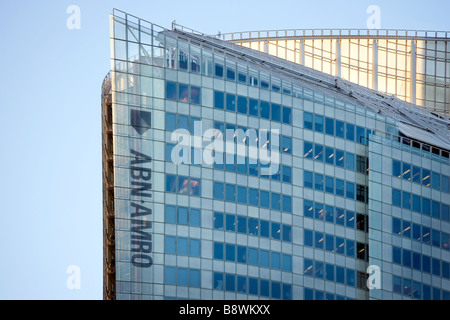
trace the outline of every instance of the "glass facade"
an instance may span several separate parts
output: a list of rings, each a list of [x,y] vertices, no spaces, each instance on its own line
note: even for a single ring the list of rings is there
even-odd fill
[[[251,60],[239,53],[239,47],[193,32],[165,29],[115,9],[111,18],[111,72],[103,86],[103,128],[105,299],[282,299],[286,300],[331,299],[448,299],[450,290],[449,271],[450,254],[449,185],[450,168],[447,150],[425,150],[400,137],[397,120],[376,112],[346,95],[298,77],[295,70],[264,66],[263,59],[255,55]],[[369,266],[377,266],[381,273],[381,285],[368,289]],[[271,153],[270,162],[250,152],[253,145],[258,147],[258,154]],[[261,128],[278,132],[276,136],[264,135]],[[241,146],[248,148],[247,154],[233,153]]]
[[[220,35],[222,39],[256,50],[268,53],[273,55],[358,84],[384,93],[391,94],[405,101],[413,103],[450,116],[450,32],[415,31],[395,30],[327,30],[284,30],[239,32]]]

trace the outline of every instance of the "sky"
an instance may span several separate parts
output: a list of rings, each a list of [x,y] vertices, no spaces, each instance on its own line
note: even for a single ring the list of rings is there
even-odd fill
[[[0,0],[0,111],[0,300],[93,300],[102,299],[102,197],[101,152],[101,84],[110,67],[109,28],[109,14],[116,8],[167,28],[171,27],[172,21],[207,34],[260,30],[329,28],[344,29],[365,29],[371,14],[366,11],[371,4],[380,7],[380,28],[387,29],[431,30],[450,31],[450,4],[449,0],[409,1],[324,0],[310,1],[297,0],[257,1],[228,0],[224,1],[177,0],[165,1],[143,0],[111,1],[44,0],[38,1]],[[74,11],[68,10],[72,4],[79,7],[79,28],[69,28]]]

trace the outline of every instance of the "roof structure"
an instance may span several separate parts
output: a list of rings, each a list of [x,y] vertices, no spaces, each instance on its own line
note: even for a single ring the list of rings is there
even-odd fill
[[[388,95],[324,73],[268,54],[218,39],[214,36],[204,34],[177,24],[173,23],[172,30],[165,30],[175,36],[186,38],[193,42],[222,51],[227,55],[239,60],[243,60],[256,66],[263,66],[279,74],[281,78],[286,78],[303,86],[329,94],[332,92],[348,102],[366,108],[371,111],[385,116],[396,121],[398,131],[405,136],[443,149],[450,150],[450,117],[427,110],[419,106],[401,100],[392,95]]]

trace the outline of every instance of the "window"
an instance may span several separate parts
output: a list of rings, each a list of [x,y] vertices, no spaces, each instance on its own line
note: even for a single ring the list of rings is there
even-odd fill
[[[283,107],[283,117],[282,122],[286,124],[292,124],[292,109],[288,107]]]
[[[324,179],[322,174],[315,173],[314,176],[315,189],[320,191],[324,191],[323,190]]]
[[[272,238],[276,240],[280,240],[281,236],[281,227],[279,223],[272,222],[271,225],[271,234]]]
[[[214,228],[219,230],[223,230],[224,228],[224,214],[222,213],[215,212],[214,215]]]
[[[166,81],[166,99],[176,101],[177,99],[177,84],[174,82]]]
[[[288,166],[284,166],[283,164],[282,169],[282,181],[286,183],[292,183],[292,168]]]
[[[176,214],[176,208],[177,207],[173,206],[166,205],[165,210],[165,221],[168,223],[176,224],[177,223]]]
[[[249,98],[249,115],[256,116],[257,118],[258,114],[258,100]]]
[[[178,98],[180,102],[188,102],[189,100],[189,86],[184,84],[179,84],[179,94]]]
[[[304,112],[304,128],[307,129],[312,130],[313,128],[313,114],[306,112]]]
[[[184,207],[178,207],[178,224],[184,225],[188,225],[188,208]]]
[[[166,236],[165,239],[165,253],[172,254],[176,254],[176,237],[170,236]]]
[[[218,78],[223,78],[224,72],[224,68],[222,64],[216,63],[215,66],[215,76]]]
[[[166,113],[165,117],[166,119],[165,128],[166,126],[166,131],[173,131],[177,129],[177,124],[176,126],[177,120],[176,114],[170,113]]]
[[[330,135],[334,135],[334,119],[330,118],[325,118],[325,133]]]
[[[315,160],[323,162],[323,146],[318,144],[315,144],[314,147],[314,158]]]
[[[252,248],[248,248],[248,256],[249,264],[252,265],[258,265],[258,249]]]
[[[355,126],[353,124],[347,123],[346,124],[346,139],[352,141],[356,140],[355,139]]]
[[[368,174],[368,158],[367,158],[363,156],[356,155],[356,171],[364,174]]]
[[[355,155],[352,153],[346,152],[345,159],[346,165],[346,169],[354,171],[355,169]]]
[[[283,195],[282,198],[283,211],[286,212],[291,213],[292,211],[292,198],[289,196]]]
[[[304,157],[308,159],[313,159],[313,144],[310,142],[304,141]]]
[[[247,218],[242,216],[238,216],[237,219],[237,232],[240,233],[247,234]]]
[[[237,201],[236,200],[236,186],[233,184],[226,184],[226,201],[233,202]]]
[[[392,171],[393,176],[399,177],[400,179],[401,175],[401,162],[397,160],[393,160]]]
[[[176,183],[177,177],[174,175],[166,175],[166,191],[169,192],[176,192],[178,191],[177,186],[177,181]]]
[[[271,107],[272,107],[271,119],[274,121],[281,121],[281,106],[277,104],[272,103]]]
[[[230,214],[226,214],[225,217],[225,229],[226,231],[230,231],[234,232],[235,230],[235,215]]]
[[[253,206],[258,206],[259,202],[259,194],[258,189],[249,188],[249,199],[248,203]]]
[[[336,126],[336,136],[342,138],[344,138],[344,132],[345,123],[341,121],[336,120],[335,124]]]
[[[344,181],[339,179],[335,179],[335,183],[336,191],[335,189],[336,195],[340,196],[344,196]]]
[[[334,153],[334,149],[329,147],[326,147],[325,150],[325,162],[329,164],[334,165],[335,158]]]
[[[232,244],[225,244],[225,260],[228,261],[235,262],[235,254],[236,246]]]
[[[312,201],[304,199],[304,216],[306,217],[313,218],[313,214],[314,204]]]
[[[247,114],[247,98],[242,96],[238,96],[238,105],[237,109],[238,113]]]
[[[314,130],[318,132],[323,132],[324,121],[323,116],[317,115],[315,115],[314,118]]]
[[[224,93],[219,91],[214,91],[214,107],[218,109],[224,109]]]
[[[234,69],[230,68],[227,68],[227,80],[229,80],[234,81],[236,77],[236,73]]]
[[[224,256],[224,250],[223,243],[218,242],[214,242],[214,259],[223,260]]]
[[[268,119],[270,119],[270,102],[260,101],[260,114],[261,118]]]
[[[238,186],[238,194],[237,192],[238,197],[237,202],[241,204],[246,204],[247,202],[247,188],[245,187]]]
[[[227,92],[226,97],[226,110],[235,112],[234,111],[236,110],[236,96],[232,94],[228,94]]]
[[[224,198],[224,184],[220,182],[214,182],[213,195],[214,193],[214,199],[223,200]]]
[[[357,126],[356,127],[356,142],[362,144],[366,144],[365,133],[365,128]]]
[[[261,197],[260,202],[260,206],[264,208],[270,208],[270,201],[269,192],[267,191],[261,190],[260,193]]]
[[[282,152],[289,154],[293,153],[292,152],[292,138],[287,136],[282,136],[281,143],[281,148]]]
[[[192,86],[191,87],[191,95],[190,102],[191,104],[195,104],[199,105],[200,103],[201,91],[200,87]]]
[[[412,179],[411,178],[411,165],[407,163],[403,162],[402,165],[402,178],[408,180]]]
[[[325,179],[325,192],[334,194],[334,178],[329,176],[326,176]]]
[[[336,166],[344,168],[344,163],[345,165],[344,158],[345,158],[344,153],[345,155],[344,151],[340,150],[336,150]]]
[[[304,171],[304,187],[309,188],[313,188],[313,173],[308,171]]]

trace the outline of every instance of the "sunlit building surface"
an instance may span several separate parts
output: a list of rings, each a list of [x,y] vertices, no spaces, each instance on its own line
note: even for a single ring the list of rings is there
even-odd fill
[[[450,32],[393,30],[346,30],[325,29],[321,30],[281,30],[238,32],[218,35],[221,39],[270,54],[358,84],[381,92],[393,95],[405,101],[425,107],[430,110],[450,115]]]
[[[111,69],[102,86],[103,208],[104,234],[104,299],[282,299],[289,300],[402,299],[441,300],[450,298],[450,159],[450,121],[448,117],[372,89],[371,40],[366,40],[366,66],[356,73],[361,86],[351,82],[354,73],[343,65],[354,65],[348,46],[341,42],[341,78],[334,76],[334,57],[320,58],[304,55],[305,64],[321,61],[321,72],[291,61],[205,35],[174,24],[170,30],[117,10],[110,16]],[[409,76],[398,73],[395,83],[404,81],[404,99],[408,100]],[[250,152],[250,145],[257,146],[260,155],[269,152],[272,160],[268,162]],[[173,133],[181,133],[191,144],[180,146],[179,136]],[[249,147],[246,154],[234,153],[240,146]],[[230,142],[231,147],[219,148],[221,141]],[[277,169],[269,174],[266,169],[275,164]],[[263,129],[279,135],[263,135]],[[385,83],[378,77],[378,90]],[[417,41],[417,57],[421,47]]]

